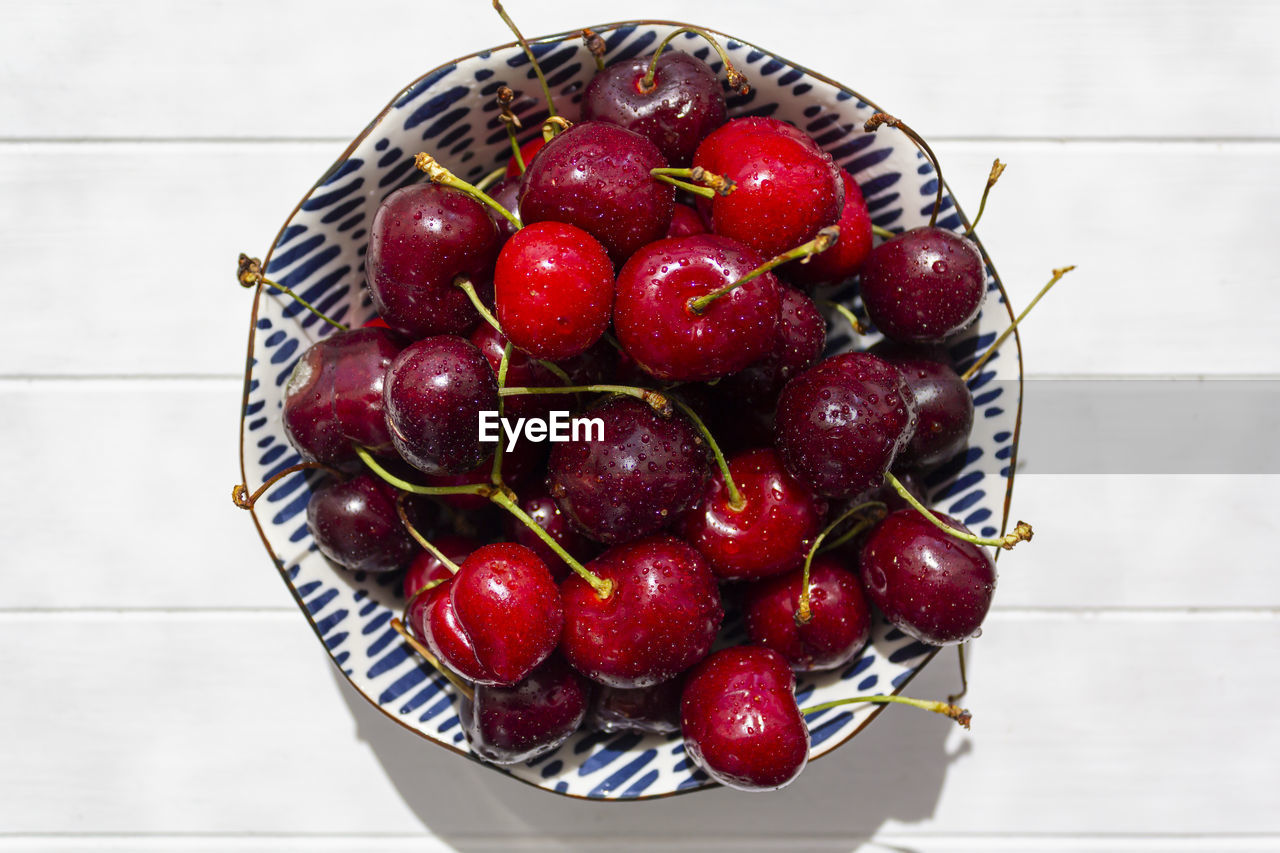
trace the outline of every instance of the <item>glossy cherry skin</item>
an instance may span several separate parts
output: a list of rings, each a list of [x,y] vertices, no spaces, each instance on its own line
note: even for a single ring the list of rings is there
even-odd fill
[[[677,237],[685,237],[697,234],[707,233],[708,229],[700,214],[693,208],[683,204],[676,204],[673,210],[673,216],[666,235],[668,238]]]
[[[710,202],[712,232],[734,238],[756,250],[767,259],[812,239],[821,228],[838,222],[844,205],[844,188],[838,169],[829,156],[795,128],[784,131],[770,123],[757,120],[745,128],[738,124],[752,119],[734,119],[707,137],[694,156],[694,164],[736,182],[736,188],[727,196],[716,195]]]
[[[518,211],[519,189],[520,181],[518,176],[506,178],[489,188],[486,193],[496,202],[508,211],[514,214]],[[486,205],[486,212],[494,223],[499,235],[500,242],[504,243],[518,231],[514,224],[499,212]]]
[[[533,489],[529,494],[519,500],[519,507],[573,557],[580,562],[585,562],[599,553],[599,546],[574,529],[553,498],[545,490]],[[505,520],[507,534],[511,539],[535,552],[547,565],[557,583],[563,581],[572,570],[544,541],[516,516],[508,513]]]
[[[872,221],[864,198],[857,183],[845,169],[839,169],[844,192],[844,203],[838,223],[839,235],[836,244],[820,254],[811,257],[807,263],[791,262],[780,269],[780,275],[785,279],[798,285],[809,286],[840,283],[856,274],[872,250],[873,242]]]
[[[722,475],[716,470],[699,505],[681,518],[680,535],[701,552],[718,578],[723,580],[763,578],[799,567],[826,519],[827,503],[788,473],[776,451],[767,447],[740,454],[728,459],[731,476],[743,499],[741,508],[732,508]]]
[[[690,165],[698,144],[714,130],[725,123],[727,117],[725,99],[720,81],[706,64],[695,56],[675,51],[666,51],[658,57],[652,90],[644,91],[641,85],[653,57],[640,57],[615,63],[596,74],[585,88],[582,103],[582,119],[609,122],[639,133],[654,144],[671,166],[685,167]]]
[[[613,265],[603,246],[587,232],[565,223],[544,221],[528,224],[507,241],[499,255],[494,273],[495,299],[499,324],[515,345],[536,358],[556,360],[579,355],[598,342],[609,325],[614,299]]]
[[[586,535],[607,545],[625,542],[662,530],[671,524],[700,497],[708,476],[708,453],[694,426],[680,413],[663,418],[647,404],[628,396],[616,396],[586,411],[583,416],[604,421],[604,441],[572,441],[553,444],[548,466],[548,490],[567,517]]]
[[[656,536],[609,549],[586,566],[589,571],[614,584],[611,594],[603,599],[582,577],[573,574],[560,585],[566,619],[560,650],[571,665],[588,678],[611,687],[636,688],[652,686],[671,679],[707,655],[724,616],[717,581],[698,552],[684,542],[669,536]]]
[[[495,683],[501,680],[479,661],[471,636],[460,624],[451,596],[454,579],[452,575],[429,589],[419,590],[406,604],[403,621],[412,634],[428,648],[442,664],[469,681],[483,683]]]
[[[623,263],[636,249],[665,235],[671,221],[675,188],[654,178],[650,170],[668,165],[658,150],[645,137],[612,124],[587,121],[575,125],[554,138],[538,154],[521,179],[520,218],[526,225],[547,220],[567,223],[588,232],[603,245],[615,265]]]
[[[480,319],[465,293],[453,284],[457,276],[466,276],[480,289],[487,288],[500,243],[499,233],[485,206],[455,189],[428,183],[405,187],[390,194],[378,210],[373,221],[366,264],[369,289],[376,311],[391,328],[415,339],[431,335],[466,333]]]
[[[939,227],[920,227],[905,232],[876,247],[864,262],[861,273],[860,291],[867,313],[877,329],[890,339],[904,343],[939,343],[970,324],[979,314],[986,292],[985,264],[977,247],[972,241]]]
[[[282,413],[282,425],[291,443],[306,460],[340,464],[356,458],[352,444],[359,444],[380,455],[393,453],[392,440],[384,421],[383,390],[386,371],[402,347],[401,341],[387,328],[366,327],[335,333],[311,346],[299,359],[286,383]]]
[[[558,656],[553,656],[514,686],[477,685],[473,699],[459,698],[459,718],[472,751],[482,758],[493,763],[506,765],[524,762],[553,751],[579,728],[587,712],[589,693],[589,685]]]
[[[452,577],[453,572],[431,552],[422,549],[412,560],[402,582],[402,586],[406,600],[411,599],[428,584],[437,580],[444,580]],[[456,564],[461,563],[468,555],[481,546],[481,543],[471,538],[452,534],[446,534],[431,538],[430,542]]]
[[[718,396],[741,397],[760,409],[772,412],[782,387],[795,375],[817,363],[821,357],[826,343],[827,329],[826,321],[812,300],[798,289],[784,285],[780,286],[780,320],[772,350],[758,361],[742,370],[725,378],[714,390]]]
[[[635,732],[645,734],[671,734],[680,730],[680,704],[683,688],[683,679],[678,677],[648,688],[618,688],[598,686],[594,692],[587,725],[605,732]]]
[[[613,322],[620,344],[651,375],[667,381],[704,381],[719,378],[746,367],[771,352],[776,338],[780,312],[779,284],[772,273],[765,273],[712,301],[699,315],[690,305],[692,301],[737,281],[762,263],[760,256],[737,241],[710,233],[660,240],[637,251],[619,272]]]
[[[947,353],[942,349],[897,344],[890,341],[882,341],[871,348],[871,352],[897,366],[902,373],[917,404],[918,420],[910,439],[898,457],[897,464],[907,468],[929,468],[948,460],[965,446],[972,430],[974,415],[973,397],[967,385],[951,366]]]
[[[686,680],[681,707],[682,729],[689,756],[719,783],[744,791],[776,790],[792,782],[807,765],[810,744],[809,731],[796,703],[794,676],[785,659],[775,651],[757,646],[737,646],[716,652],[691,671]]]
[[[403,568],[412,558],[418,547],[403,526],[396,510],[395,490],[383,481],[369,474],[363,474],[342,482],[333,482],[313,491],[307,505],[307,522],[320,551],[336,563],[352,571],[387,572]]]
[[[803,573],[800,569],[744,586],[741,601],[750,643],[777,650],[796,671],[818,671],[838,668],[852,661],[867,643],[871,628],[870,608],[857,575],[835,556],[824,554],[815,557],[811,565],[810,580],[810,621],[800,625],[796,619],[802,589]]]
[[[782,390],[775,419],[775,442],[790,473],[821,495],[829,497],[849,497],[879,485],[914,428],[916,406],[900,370],[869,353],[847,353],[826,359],[792,379]]]
[[[889,622],[907,634],[931,645],[957,644],[976,635],[992,603],[996,582],[995,564],[987,549],[952,537],[911,508],[891,513],[867,535],[862,548],[859,572],[867,595]],[[940,513],[935,515],[958,529],[969,532],[962,524]]]
[[[450,336],[435,336],[415,342],[402,351],[389,368],[384,388],[384,402],[386,419],[396,449],[406,461],[428,474],[462,473],[473,469],[493,452],[493,444],[479,441],[480,411],[498,411],[498,398],[496,377],[484,355],[466,339]]]
[[[532,138],[520,146],[521,158],[527,169],[534,157],[545,145],[546,141],[543,136],[539,135]],[[505,173],[507,178],[518,178],[523,174],[519,164],[514,156],[509,159]]]

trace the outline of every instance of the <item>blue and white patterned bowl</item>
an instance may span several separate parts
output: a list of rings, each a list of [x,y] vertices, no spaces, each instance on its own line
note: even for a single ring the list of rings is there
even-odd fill
[[[386,194],[422,177],[413,167],[413,154],[428,150],[449,168],[471,182],[505,162],[510,150],[493,95],[500,85],[512,86],[529,115],[527,135],[536,134],[540,99],[531,65],[518,47],[509,44],[462,58],[433,70],[402,91],[350,145],[286,220],[265,262],[266,273],[336,318],[358,324],[373,314],[364,286],[363,260],[373,214]],[[429,741],[473,759],[462,734],[450,685],[410,651],[388,624],[403,607],[398,581],[339,570],[318,553],[305,524],[308,479],[299,473],[286,479],[257,504],[253,517],[261,538],[307,621],[352,686],[389,718]],[[752,90],[729,98],[730,115],[768,115],[791,122],[810,133],[860,183],[876,224],[893,230],[927,223],[937,185],[934,171],[905,136],[888,128],[868,135],[861,126],[878,108],[852,90],[752,45],[719,35],[736,67],[748,75]],[[714,784],[689,763],[680,738],[583,732],[553,753],[528,764],[497,769],[531,785],[572,797],[621,800],[650,798],[697,790]],[[934,504],[989,537],[1004,530],[1016,456],[1021,374],[1020,351],[1011,346],[972,381],[978,413],[968,449],[932,476],[929,485]],[[300,460],[283,435],[280,414],[284,384],[302,350],[332,330],[279,292],[267,288],[255,296],[249,341],[241,438],[243,483],[256,484]],[[879,622],[861,659],[841,671],[798,678],[798,696],[803,706],[869,692],[898,692],[936,652]],[[595,66],[577,31],[535,40],[533,47],[563,112],[570,119]],[[822,756],[849,740],[869,723],[881,707],[864,705],[811,715],[812,755]],[[627,22],[594,27],[606,40],[609,62],[649,52],[680,23]],[[952,347],[960,363],[987,346],[1012,317],[994,269],[988,268],[991,297],[977,326]],[[672,48],[694,53],[720,71],[719,61],[703,41],[690,34],[674,41]],[[939,224],[959,230],[967,222],[948,194]],[[848,336],[832,339],[832,347],[849,347]]]

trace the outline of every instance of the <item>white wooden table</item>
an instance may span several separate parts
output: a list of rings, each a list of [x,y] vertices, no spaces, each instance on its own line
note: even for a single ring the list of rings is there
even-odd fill
[[[298,615],[243,515],[230,505],[247,294],[231,282],[236,252],[260,254],[298,197],[397,87],[451,56],[507,38],[487,2],[4,1],[0,4],[0,281],[9,322],[0,344],[0,565],[0,850],[788,850],[1037,851],[1280,850],[1277,527],[1276,399],[1258,382],[1261,417],[1225,419],[1174,407],[1150,432],[1257,451],[1264,467],[1097,471],[1090,444],[1111,440],[1096,409],[1056,404],[1052,383],[1028,383],[1028,439],[1014,512],[1036,523],[1036,541],[1003,559],[998,601],[971,659],[973,733],[898,708],[776,796],[722,791],[640,805],[583,805],[549,797],[421,744],[376,714],[342,683]],[[1096,0],[846,3],[748,0],[510,3],[530,35],[626,17],[691,18],[767,46],[866,92],[935,141],[950,183],[972,210],[992,156],[1010,163],[981,229],[1016,303],[1024,305],[1055,265],[1079,264],[1024,329],[1029,377],[1222,382],[1280,377],[1275,211],[1280,197],[1280,6],[1273,2],[1108,2]],[[957,682],[948,654],[911,685],[917,695],[944,696]]]

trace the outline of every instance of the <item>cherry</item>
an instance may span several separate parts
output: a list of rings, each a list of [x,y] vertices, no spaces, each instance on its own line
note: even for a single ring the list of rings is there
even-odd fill
[[[809,579],[810,619],[803,623],[797,618],[803,582],[803,572],[799,569],[744,586],[742,594],[742,606],[750,642],[776,650],[797,671],[829,670],[841,667],[855,658],[868,641],[871,627],[870,609],[859,579],[838,557],[822,554],[812,560]]]
[[[390,330],[371,327],[335,333],[308,348],[298,360],[285,387],[282,417],[284,430],[291,443],[306,460],[340,464],[354,459],[351,443],[360,444],[381,455],[393,453],[392,440],[385,424],[382,395],[386,371],[401,349],[401,343]]]
[[[860,292],[868,315],[877,328],[889,339],[906,343],[939,343],[970,324],[980,311],[986,292],[985,264],[976,246],[965,238],[939,227],[920,227],[905,232],[883,243],[872,251],[862,266]]]
[[[897,460],[897,464],[907,468],[928,468],[946,461],[965,446],[972,428],[974,415],[973,397],[966,384],[950,365],[947,353],[940,348],[922,348],[882,341],[871,348],[870,352],[897,366],[902,373],[917,404],[918,418],[916,427]]]
[[[956,644],[977,635],[992,602],[996,581],[995,563],[986,549],[951,536],[913,509],[902,509],[890,514],[868,533],[861,552],[860,575],[868,596],[890,623],[912,637],[934,645]],[[968,529],[953,519],[938,514],[947,524],[967,533]]]
[[[780,271],[783,277],[794,283],[807,286],[840,283],[856,274],[872,250],[873,241],[872,222],[866,202],[857,183],[849,173],[842,168],[840,174],[844,192],[844,204],[838,221],[840,236],[835,246],[819,255],[809,259],[807,263],[793,262]]]
[[[666,234],[667,238],[685,237],[693,235],[706,233],[708,229],[700,214],[693,208],[683,204],[677,204],[673,209],[673,218]]]
[[[615,396],[586,411],[583,416],[603,420],[605,441],[573,441],[554,444],[548,465],[548,489],[563,512],[585,535],[607,544],[625,542],[656,532],[670,525],[699,498],[708,477],[708,454],[696,429],[680,414],[663,417],[646,404],[629,396]]]
[[[454,578],[450,575],[435,586],[421,590],[408,601],[404,614],[404,623],[415,638],[424,644],[441,664],[469,681],[482,682],[495,681],[495,677],[478,659],[473,641],[460,624],[450,595]]]
[[[506,386],[542,387],[561,384],[559,379],[548,369],[520,349],[513,349],[509,358],[506,376]],[[480,323],[468,338],[485,357],[496,376],[508,341],[504,334],[488,323]],[[553,407],[553,400],[543,395],[523,395],[506,398],[503,403],[505,415],[512,418],[526,417],[544,417]]]
[[[659,240],[637,251],[619,272],[614,313],[615,330],[625,351],[649,373],[663,380],[689,381],[715,379],[740,370],[769,353],[775,341],[780,309],[779,286],[772,272],[765,272],[711,302],[701,313],[691,303],[697,298],[706,296],[738,281],[761,265],[761,259],[751,250],[735,240],[712,234]]]
[[[498,257],[493,277],[498,321],[513,344],[535,357],[555,360],[577,356],[599,341],[609,324],[614,298],[613,266],[603,246],[586,231],[560,222],[537,222],[526,225],[507,241]]]
[[[600,686],[594,691],[588,722],[590,726],[605,732],[633,732],[645,734],[671,734],[680,730],[680,704],[683,688],[683,679],[678,677],[647,688],[619,688]]]
[[[553,656],[513,686],[476,685],[473,698],[463,695],[459,703],[459,717],[470,747],[479,757],[494,763],[507,765],[527,761],[552,751],[570,737],[580,726],[586,714],[589,692],[587,683],[557,656]]]
[[[414,557],[403,579],[403,589],[406,600],[411,599],[428,584],[437,580],[445,580],[453,577],[453,570],[433,553],[423,550]],[[480,547],[481,543],[468,537],[447,534],[432,538],[432,543],[451,561],[456,564],[461,562],[471,553]]]
[[[545,491],[535,490],[519,501],[519,507],[568,552],[582,563],[597,555],[598,547],[572,527],[553,498]],[[515,542],[531,549],[546,563],[556,581],[561,582],[570,574],[570,567],[556,554],[531,530],[515,516],[507,515],[507,533]]]
[[[385,416],[396,448],[409,464],[430,474],[461,473],[474,468],[492,452],[492,446],[479,441],[480,411],[498,409],[497,381],[489,363],[476,347],[464,339],[450,336],[434,336],[415,342],[401,352],[389,368],[384,389]]]
[[[517,177],[509,177],[492,186],[487,192],[492,199],[508,211],[514,211],[518,208],[519,188],[520,181],[517,173]],[[504,243],[518,231],[515,224],[492,208],[486,208],[486,212],[494,223],[498,231],[500,243]]]
[[[366,265],[369,288],[376,311],[392,328],[414,339],[431,335],[467,333],[479,318],[464,292],[452,285],[456,277],[463,276],[482,287],[487,283],[500,245],[499,233],[485,206],[458,190],[429,182],[401,188],[384,199],[373,220]]]
[[[418,548],[401,523],[395,506],[396,494],[392,487],[372,475],[362,474],[342,482],[333,482],[314,491],[307,503],[307,521],[318,548],[326,556],[350,571],[387,572],[403,568],[411,559]]]
[[[707,655],[724,616],[716,580],[699,553],[689,545],[671,536],[657,536],[610,548],[586,567],[613,587],[604,598],[579,575],[572,575],[560,585],[566,620],[560,648],[568,662],[588,678],[612,687],[635,688],[655,685],[675,677]]]
[[[756,449],[728,459],[730,473],[743,501],[739,507],[734,506],[723,477],[717,472],[712,478],[699,505],[681,519],[680,534],[703,554],[715,575],[722,579],[745,579],[765,577],[798,568],[803,561],[814,536],[821,531],[828,504],[787,473],[778,454],[772,449]]]
[[[546,139],[540,135],[532,138],[519,147],[521,157],[527,169],[536,154],[546,145]],[[516,159],[513,155],[508,162],[505,173],[507,178],[518,178],[524,173]]]
[[[604,122],[583,122],[569,128],[548,142],[521,178],[520,215],[526,225],[547,220],[571,224],[589,233],[602,244],[615,264],[621,264],[638,248],[664,236],[671,221],[675,188],[652,177],[651,169],[667,166],[660,153],[644,136]]]
[[[797,289],[783,285],[780,289],[780,320],[772,351],[750,366],[725,378],[715,389],[719,397],[742,397],[755,407],[771,414],[783,386],[795,375],[817,363],[821,357],[826,343],[827,328],[826,321],[812,299]]]
[[[910,436],[915,420],[915,404],[901,371],[869,353],[847,353],[826,359],[792,379],[781,392],[775,422],[776,444],[790,473],[820,494],[829,497],[849,497],[880,485],[893,461]]]
[[[774,790],[791,783],[807,765],[810,744],[809,731],[794,698],[794,676],[785,659],[775,651],[757,646],[737,646],[716,652],[691,671],[686,680],[681,707],[682,726],[687,754],[716,781],[739,790],[753,791]]]
[[[641,134],[654,144],[671,166],[690,166],[698,144],[712,131],[725,123],[727,117],[725,100],[720,81],[703,61],[689,54],[669,51],[656,56],[640,57],[615,63],[594,76],[583,93],[582,114],[584,119],[608,122]],[[643,83],[652,62],[657,66],[648,86]]]

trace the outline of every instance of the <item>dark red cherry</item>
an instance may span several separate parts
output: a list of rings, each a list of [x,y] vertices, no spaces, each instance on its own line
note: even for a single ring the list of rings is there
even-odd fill
[[[828,670],[840,667],[853,660],[868,642],[871,626],[870,608],[858,577],[836,556],[824,554],[815,557],[810,568],[810,620],[802,624],[796,620],[804,575],[801,569],[743,586],[742,607],[750,643],[777,650],[796,671]]]
[[[946,461],[965,446],[973,426],[974,412],[973,397],[967,385],[951,366],[946,350],[898,344],[890,341],[881,341],[869,351],[899,367],[917,404],[918,419],[915,429],[895,464],[908,468],[928,468]]]
[[[860,291],[867,313],[877,329],[890,339],[905,343],[939,343],[970,324],[979,313],[986,293],[985,265],[980,252],[972,241],[939,227],[920,227],[902,233],[873,249],[862,266]]]
[[[650,56],[616,62],[596,74],[585,88],[582,103],[582,118],[616,124],[643,135],[656,146],[671,166],[685,167],[690,165],[697,146],[711,132],[725,123],[727,117],[725,99],[720,81],[707,65],[695,56],[669,50],[659,56],[651,90],[641,84],[654,57]]]
[[[739,790],[753,791],[774,790],[791,783],[807,765],[810,743],[809,732],[794,695],[794,676],[785,659],[775,651],[757,646],[737,646],[716,652],[701,663],[687,676],[682,701],[682,730],[688,755],[716,781]]]
[[[509,177],[499,182],[487,190],[487,194],[496,202],[508,211],[514,213],[518,210],[519,188],[520,181],[518,176]],[[499,212],[486,205],[486,212],[494,223],[499,235],[499,239],[503,243],[516,233],[516,227],[510,220]]]
[[[589,692],[588,684],[558,656],[553,656],[514,686],[477,685],[473,699],[460,697],[458,716],[473,753],[488,761],[503,765],[524,762],[553,751],[578,729],[586,715]]]
[[[469,277],[479,290],[487,287],[500,244],[498,231],[485,206],[457,190],[435,184],[415,184],[395,191],[384,200],[373,221],[366,263],[367,279],[375,309],[391,328],[413,338],[444,334],[460,334],[469,331],[479,319],[466,294],[452,283],[458,275]]]
[[[498,257],[494,275],[495,299],[499,324],[516,346],[537,358],[556,360],[578,356],[600,340],[609,324],[614,298],[613,266],[603,246],[586,231],[560,222],[534,222],[523,227],[506,243]]]
[[[587,725],[605,732],[633,732],[645,734],[671,734],[680,730],[680,704],[683,688],[683,678],[677,677],[660,684],[644,688],[618,688],[598,686],[594,692]]]
[[[861,552],[860,576],[868,596],[890,623],[912,637],[934,645],[956,644],[976,635],[990,607],[996,584],[995,564],[987,549],[952,537],[911,508],[893,512],[868,533]],[[970,532],[961,523],[937,513],[939,518],[960,530]]]
[[[533,489],[529,495],[520,499],[518,506],[572,556],[580,562],[585,562],[598,554],[599,546],[589,540],[572,527],[553,498],[542,489]],[[535,552],[546,564],[557,582],[563,581],[571,571],[570,567],[538,536],[526,525],[512,514],[506,514],[506,530],[511,539]]]
[[[722,475],[715,471],[699,505],[683,516],[679,530],[682,537],[699,550],[719,579],[755,579],[789,571],[801,565],[815,536],[821,531],[828,504],[786,472],[779,455],[772,449],[756,449],[728,459],[731,476],[743,499],[742,507],[735,509],[731,504]]]
[[[847,353],[826,359],[792,379],[782,390],[775,419],[775,442],[787,467],[795,477],[820,494],[830,497],[848,497],[879,486],[914,427],[915,405],[900,370],[869,353]]]
[[[532,138],[520,146],[521,158],[527,168],[535,156],[545,145],[546,141],[543,136],[539,135]],[[509,159],[506,169],[506,178],[519,178],[522,173],[519,165],[514,156]]]
[[[791,262],[779,270],[780,275],[788,281],[805,286],[840,283],[856,274],[872,250],[873,241],[872,222],[865,200],[857,183],[845,169],[839,169],[844,190],[844,203],[838,223],[839,235],[836,244],[820,254],[810,257],[807,263]]]
[[[342,482],[333,482],[313,491],[307,505],[307,522],[319,550],[336,563],[352,571],[387,572],[403,568],[412,558],[418,547],[401,523],[396,508],[396,490],[382,480],[368,474],[363,474]]]
[[[706,233],[708,229],[700,214],[692,207],[682,204],[676,204],[673,210],[673,217],[666,235],[669,238],[690,236],[696,234]]]
[[[613,124],[589,121],[576,124],[547,143],[522,177],[519,216],[526,225],[547,220],[567,223],[588,232],[604,246],[614,264],[622,264],[637,248],[665,236],[671,221],[675,188],[654,178],[650,170],[668,165],[658,150],[644,137]]]
[[[651,686],[673,678],[707,655],[724,616],[716,579],[696,550],[671,536],[657,536],[611,548],[586,566],[599,578],[613,582],[613,592],[604,599],[579,575],[573,574],[560,585],[566,620],[560,649],[569,663],[588,678],[613,687],[634,688]]]
[[[827,330],[826,321],[811,298],[795,288],[781,285],[779,289],[780,297],[780,321],[772,350],[758,361],[742,370],[725,378],[715,389],[716,397],[741,397],[760,409],[772,412],[782,387],[794,376],[818,362],[825,347]]]
[[[609,544],[625,542],[665,529],[699,498],[708,477],[708,453],[695,428],[679,413],[664,418],[645,403],[628,396],[616,396],[586,411],[583,416],[602,420],[604,441],[579,440],[554,444],[548,465],[548,489],[561,509],[580,530],[595,540]]]
[[[435,580],[444,580],[452,577],[453,572],[431,552],[423,550],[414,557],[403,579],[403,589],[406,600],[411,599],[425,586]],[[473,551],[480,547],[481,543],[468,537],[451,534],[431,538],[431,543],[456,564],[460,563]]]
[[[773,274],[766,272],[710,302],[700,314],[689,303],[739,280],[762,263],[760,256],[733,239],[711,234],[701,234],[688,237],[663,239],[642,248],[632,256],[619,273],[614,311],[614,325],[620,344],[650,374],[664,380],[701,381],[715,379],[743,369],[772,351],[776,337],[780,309],[779,286]]]
[[[415,342],[400,353],[388,370],[384,391],[386,420],[396,448],[406,461],[428,474],[461,473],[473,469],[493,451],[493,444],[479,441],[480,411],[497,411],[498,405],[496,377],[484,355],[466,339],[449,336],[435,336]]]

